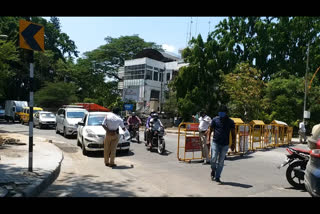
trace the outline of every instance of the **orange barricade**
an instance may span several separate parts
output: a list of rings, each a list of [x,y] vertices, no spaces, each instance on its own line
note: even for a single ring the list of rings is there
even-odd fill
[[[202,160],[202,151],[198,129],[199,123],[186,123],[184,122],[179,125],[178,130],[178,142],[177,157],[179,161],[186,161],[191,162],[191,160]],[[184,138],[184,143],[182,144],[180,140],[180,138]],[[180,150],[183,149],[183,157],[181,157],[181,155]],[[192,152],[192,156],[190,155]]]
[[[250,141],[249,140],[250,132],[251,130],[249,125],[244,123],[241,118],[229,118],[232,119],[234,121],[235,125],[236,142],[236,146],[234,152],[233,150],[233,154],[241,154],[241,155],[245,153],[249,150],[250,146],[249,148]],[[232,136],[230,131],[229,140],[229,148],[231,147],[232,141]],[[230,155],[231,151],[231,149],[229,149],[228,155]]]
[[[263,121],[259,120],[253,120],[250,122],[251,128],[251,150],[253,151],[257,149],[262,149],[263,147],[262,143],[263,141],[263,135],[264,127],[265,125]],[[259,147],[255,147],[254,143],[259,143],[260,146]]]

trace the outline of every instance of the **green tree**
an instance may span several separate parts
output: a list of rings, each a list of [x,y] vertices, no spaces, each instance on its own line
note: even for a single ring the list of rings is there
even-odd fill
[[[247,63],[242,63],[237,65],[235,70],[231,73],[224,75],[223,81],[221,89],[225,92],[229,99],[228,105],[230,110],[230,116],[235,117],[244,118],[245,122],[249,122],[255,119],[261,119],[262,105],[261,101],[263,96],[262,92],[264,85],[263,81],[261,79],[261,71],[256,69],[252,67]]]
[[[57,108],[61,106],[66,104],[70,104],[78,101],[76,96],[76,92],[77,88],[73,83],[58,82],[54,83],[49,82],[45,84],[45,87],[41,88],[39,91],[35,92],[35,103],[36,105],[44,107]]]
[[[179,114],[186,120],[190,119],[191,115],[203,109],[207,111],[210,116],[216,114],[219,102],[224,102],[220,88],[221,78],[223,73],[218,64],[217,59],[219,56],[219,47],[215,40],[213,40],[211,36],[209,36],[206,43],[204,43],[200,34],[197,38],[193,38],[190,42],[190,46],[183,51],[182,55],[184,59],[190,65],[180,68],[178,75],[174,79],[172,83],[172,88],[176,93]]]
[[[105,37],[106,44],[102,45],[98,48],[92,51],[84,53],[87,60],[91,62],[95,69],[96,70],[100,70],[104,72],[109,78],[114,78],[119,81],[118,72],[118,68],[124,65],[125,60],[133,59],[134,56],[141,51],[146,48],[151,48],[161,50],[160,46],[152,42],[146,42],[137,35],[131,36],[120,36],[119,38]]]
[[[297,119],[302,119],[303,108],[304,86],[304,79],[300,78],[293,75],[289,75],[288,78],[280,77],[275,78],[267,83],[267,86],[265,90],[265,97],[264,103],[268,104],[266,112],[269,114],[269,123],[273,120],[278,120],[286,122],[289,125],[293,126]]]

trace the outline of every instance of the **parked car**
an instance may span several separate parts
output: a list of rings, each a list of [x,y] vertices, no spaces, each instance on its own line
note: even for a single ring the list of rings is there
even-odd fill
[[[28,125],[29,121],[29,117],[30,109],[29,107],[23,107],[23,110],[20,116],[21,118],[20,117],[21,124],[27,123]],[[43,109],[39,107],[33,107],[33,117],[38,111],[42,111]]]
[[[307,164],[305,174],[304,180],[305,186],[310,195],[314,197],[320,197],[320,124],[313,126],[311,138],[310,136],[308,139],[308,146],[310,149],[310,159]]]
[[[61,133],[66,137],[73,135],[76,136],[77,132],[78,122],[80,122],[83,118],[87,110],[82,107],[83,106],[70,105],[66,105],[59,109],[58,110],[56,117],[56,133]]]
[[[40,130],[41,129],[44,127],[55,128],[56,126],[56,117],[54,113],[46,111],[39,111],[34,114],[33,123],[34,121],[34,127],[38,126]]]
[[[5,119],[5,109],[0,109],[0,119]]]
[[[87,156],[87,151],[104,151],[104,141],[106,132],[102,125],[104,119],[106,115],[110,114],[110,112],[89,112],[84,116],[83,120],[78,123],[77,145],[82,147],[83,154]],[[119,126],[119,132],[120,136],[117,148],[117,151],[123,151],[128,153],[130,148],[130,134],[127,128],[124,132]]]

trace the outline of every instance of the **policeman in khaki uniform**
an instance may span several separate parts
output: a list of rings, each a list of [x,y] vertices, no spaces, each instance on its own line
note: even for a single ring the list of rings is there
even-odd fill
[[[116,165],[114,161],[115,159],[116,154],[116,150],[119,139],[119,125],[125,132],[125,127],[123,121],[121,117],[117,115],[120,111],[120,109],[118,108],[114,108],[112,113],[108,114],[105,118],[102,124],[103,127],[106,131],[106,136],[104,140],[104,159],[105,165],[111,167],[115,167]]]

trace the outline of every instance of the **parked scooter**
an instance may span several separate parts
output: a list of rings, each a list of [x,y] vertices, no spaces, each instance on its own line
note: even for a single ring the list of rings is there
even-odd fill
[[[150,125],[149,136],[147,137],[146,146],[150,145],[149,148],[149,149],[151,152],[153,148],[156,147],[159,154],[163,154],[165,151],[165,139],[164,141],[165,132],[164,128],[158,118],[158,115],[155,113],[152,117],[150,121]]]
[[[310,158],[310,152],[311,151],[302,149],[296,148],[287,148],[288,153],[290,153],[286,155],[287,157],[286,161],[284,162],[278,167],[279,169],[289,164],[289,165],[286,171],[286,177],[289,183],[294,187],[298,189],[303,189],[305,188],[304,179],[306,167],[308,162]]]

